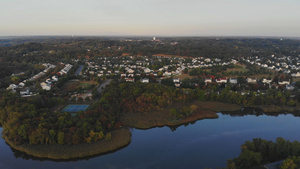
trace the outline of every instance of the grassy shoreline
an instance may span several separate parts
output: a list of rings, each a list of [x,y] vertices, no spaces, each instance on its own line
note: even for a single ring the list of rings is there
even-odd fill
[[[41,158],[46,158],[59,160],[68,159],[72,159],[86,157],[111,152],[125,146],[129,145],[131,141],[131,134],[129,130],[125,129],[120,129],[111,132],[111,140],[103,140],[96,142],[87,144],[71,145],[72,146],[66,145],[32,145],[28,144],[18,145],[14,145],[12,141],[11,141],[6,138],[4,138],[7,144],[9,144],[13,148],[19,151],[24,152],[30,155]]]

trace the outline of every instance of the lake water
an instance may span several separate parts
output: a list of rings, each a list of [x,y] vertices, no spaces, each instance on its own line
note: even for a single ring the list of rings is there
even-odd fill
[[[240,152],[240,145],[246,141],[259,137],[269,140],[274,140],[278,137],[282,137],[291,141],[300,140],[300,136],[299,132],[300,126],[300,118],[289,115],[269,116],[265,115],[257,116],[253,115],[239,116],[231,117],[233,116],[219,114],[219,119],[208,119],[197,121],[196,123],[178,127],[174,132],[169,127],[155,128],[147,130],[142,130],[132,129],[132,141],[130,145],[114,153],[77,161],[61,162],[46,160],[33,159],[23,154],[13,152],[3,139],[0,140],[0,169],[58,169],[97,169],[101,168],[116,169],[170,169],[182,168],[199,169],[207,167],[212,168],[220,168],[225,166],[227,159],[236,157]]]

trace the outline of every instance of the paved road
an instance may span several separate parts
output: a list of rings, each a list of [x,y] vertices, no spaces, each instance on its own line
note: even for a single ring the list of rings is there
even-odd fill
[[[112,81],[112,79],[108,79],[97,88],[99,89],[97,89],[99,94],[101,94],[102,90],[103,87],[103,90],[106,86],[107,85]]]
[[[79,65],[78,69],[76,70],[75,75],[79,75],[80,74],[81,75],[82,74],[82,70],[84,66],[85,65]]]

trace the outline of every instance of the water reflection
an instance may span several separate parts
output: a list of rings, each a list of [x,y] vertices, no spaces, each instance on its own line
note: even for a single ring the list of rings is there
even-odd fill
[[[229,115],[233,117],[236,116],[240,116],[240,117],[249,115],[260,116],[264,115],[273,116],[277,117],[278,115],[285,114],[291,114],[295,116],[295,117],[300,115],[299,114],[298,112],[289,113],[287,112],[274,112],[276,113],[270,112],[265,112],[258,108],[254,108],[246,107],[244,109],[243,107],[241,111],[237,111],[219,112],[222,113],[224,115]]]

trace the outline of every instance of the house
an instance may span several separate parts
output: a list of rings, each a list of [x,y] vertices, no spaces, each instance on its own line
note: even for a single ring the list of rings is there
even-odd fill
[[[149,68],[145,68],[144,71],[146,73],[150,73],[151,70]]]
[[[21,96],[25,95],[29,95],[30,93],[29,89],[25,89],[27,90],[22,90],[20,91],[20,95],[23,95]]]
[[[173,74],[170,72],[165,72],[164,71],[163,76],[171,76]]]
[[[173,81],[175,85],[175,87],[180,87],[180,78],[174,78]]]
[[[140,80],[142,83],[149,83],[149,78],[144,78]]]
[[[180,83],[180,78],[174,78],[173,81],[175,83]]]
[[[45,82],[44,82],[40,83],[40,84],[43,90],[51,90],[51,85]]]
[[[219,78],[215,81],[218,83],[227,83],[227,78]]]
[[[13,84],[10,84],[9,87],[6,88],[6,90],[13,90],[17,88],[17,85]]]
[[[280,79],[282,80],[278,80],[278,84],[281,85],[290,85],[290,80],[289,79],[287,80]]]
[[[46,83],[49,84],[53,83],[52,82],[50,78],[48,78],[47,80],[46,78]]]
[[[135,79],[133,78],[125,78],[126,82],[135,82]]]
[[[293,90],[295,88],[291,85],[286,85],[286,90]]]
[[[21,82],[18,84],[18,88],[23,88],[25,85],[25,83]]]
[[[230,78],[229,81],[229,83],[236,84],[238,83],[237,78]]]
[[[291,74],[292,77],[297,77],[295,78],[300,77],[300,73],[299,72]]]
[[[249,77],[246,79],[247,83],[257,83],[257,80],[258,79]]]
[[[212,83],[212,78],[210,77],[206,78],[205,79],[205,83]]]
[[[54,81],[58,81],[58,76],[52,76],[52,80]]]
[[[268,79],[264,78],[262,79],[262,83],[266,84],[270,84],[272,81],[272,79]]]
[[[134,72],[134,70],[130,69],[129,69],[126,71],[130,74],[133,74]]]

